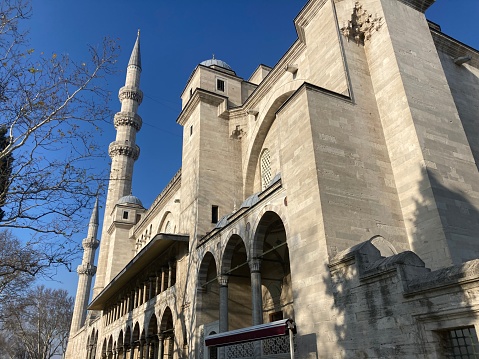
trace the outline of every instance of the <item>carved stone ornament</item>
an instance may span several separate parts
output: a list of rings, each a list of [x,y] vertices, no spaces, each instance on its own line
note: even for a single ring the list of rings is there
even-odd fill
[[[98,248],[99,244],[99,241],[95,239],[90,238],[86,238],[82,241],[82,245],[84,249],[90,248],[94,249]]]
[[[133,147],[125,143],[125,144],[120,143],[115,141],[116,142],[112,142],[109,146],[109,156],[113,158],[113,157],[118,155],[122,155],[133,158],[135,160],[137,160],[139,156],[140,151],[138,146]]]
[[[126,99],[133,100],[141,104],[143,97],[143,92],[139,89],[135,87],[122,87],[119,91],[119,100],[122,101]]]
[[[349,41],[350,39],[356,42],[357,45],[364,45],[365,41],[369,40],[371,36],[374,31],[378,31],[382,24],[382,17],[378,17],[377,14],[374,17],[365,10],[363,10],[362,6],[357,1],[353,10],[353,13],[350,20],[344,23],[344,25],[341,29],[342,33]]]
[[[91,276],[94,276],[96,272],[97,268],[96,266],[93,266],[89,264],[85,265],[79,265],[77,268],[77,272],[79,275],[84,274]]]
[[[141,129],[142,125],[142,120],[140,116],[134,113],[126,112],[119,112],[115,114],[114,119],[114,125],[116,130],[119,126],[130,126],[135,128],[137,132]]]

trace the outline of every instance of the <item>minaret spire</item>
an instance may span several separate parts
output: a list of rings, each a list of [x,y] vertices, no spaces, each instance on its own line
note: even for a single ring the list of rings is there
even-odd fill
[[[97,197],[88,228],[88,236],[81,242],[84,250],[83,254],[82,263],[77,268],[77,272],[79,277],[77,291],[75,299],[74,309],[70,331],[70,335],[72,335],[82,327],[86,318],[88,301],[90,296],[90,292],[92,279],[96,272],[96,267],[94,264],[96,250],[99,244],[97,237],[98,228],[99,224],[98,219],[98,199]]]
[[[128,67],[132,66],[136,66],[140,71],[141,73],[141,62],[140,43],[140,31],[138,28],[137,38],[132,52],[130,58],[128,65]]]
[[[143,98],[143,94],[139,87],[140,86],[141,64],[140,41],[140,32],[138,31],[136,40],[127,67],[125,86],[120,89],[118,97],[121,103],[121,110],[114,117],[114,125],[117,131],[116,136],[116,140],[109,145],[109,154],[112,160],[108,190],[101,239],[102,237],[98,263],[98,267],[93,294],[96,296],[110,280],[110,269],[107,264],[113,260],[110,245],[110,241],[116,240],[110,237],[108,230],[112,222],[111,214],[118,200],[123,197],[131,193],[134,162],[139,158],[140,150],[136,143],[136,135],[142,126],[142,120],[138,113],[138,108],[141,103]]]

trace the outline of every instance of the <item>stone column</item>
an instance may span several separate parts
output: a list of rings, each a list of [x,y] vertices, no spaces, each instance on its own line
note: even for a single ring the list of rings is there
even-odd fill
[[[170,261],[168,263],[168,286],[166,287],[170,288],[172,284],[172,269],[173,263],[174,262]]]
[[[159,341],[158,342],[158,357],[159,359],[163,359],[164,352],[164,348],[163,345],[164,335],[163,334],[159,334],[158,337]]]
[[[150,300],[151,299],[155,296],[154,291],[154,277],[149,277],[149,295],[148,299]]]
[[[131,342],[130,345],[130,359],[133,359],[134,357],[134,342]]]
[[[144,339],[141,339],[139,345],[139,359],[144,359],[144,346],[145,342]]]
[[[263,324],[263,318],[262,291],[261,284],[262,286],[261,273],[261,259],[255,258],[249,261],[249,263],[251,274],[252,303],[253,325]]]
[[[224,332],[228,331],[228,282],[229,276],[224,274],[218,275],[220,303],[219,308],[219,331]]]
[[[147,302],[148,299],[147,294],[148,282],[145,282],[143,286],[143,303]]]
[[[165,268],[162,268],[161,273],[161,290],[159,291],[163,292],[165,289]]]
[[[160,285],[161,274],[160,274],[157,272],[155,273],[156,277],[155,290],[155,294],[157,295],[161,293],[161,283]]]
[[[229,275],[222,274],[217,277],[219,284],[219,295],[220,299],[219,312],[219,332],[224,332],[228,331],[228,283]],[[212,348],[212,350],[217,350],[218,355],[219,359],[226,359],[224,346],[219,348]]]
[[[143,358],[148,359],[150,358],[150,342],[147,338],[145,344],[145,357]]]

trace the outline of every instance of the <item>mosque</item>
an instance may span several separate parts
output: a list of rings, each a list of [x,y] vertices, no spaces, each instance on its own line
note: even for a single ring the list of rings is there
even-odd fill
[[[182,106],[177,122],[183,129],[181,168],[147,209],[131,192],[134,163],[139,156],[136,135],[143,125],[138,110],[144,96],[140,88],[141,63],[139,34],[128,64],[125,86],[118,91],[122,109],[115,116],[116,139],[108,146],[112,162],[103,225],[99,239],[98,203],[93,211],[84,246],[83,262],[78,268],[79,282],[66,357],[71,359],[344,358],[478,358],[479,272],[479,52],[443,33],[439,25],[427,21],[424,13],[435,0],[309,0],[294,20],[298,38],[273,68],[261,64],[247,80],[238,76],[226,62],[213,58],[197,65],[181,94]],[[93,265],[98,247],[98,265]]]

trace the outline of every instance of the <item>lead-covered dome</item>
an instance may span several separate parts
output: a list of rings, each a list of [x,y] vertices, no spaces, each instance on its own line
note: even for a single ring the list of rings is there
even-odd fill
[[[131,204],[138,205],[142,207],[143,207],[142,203],[139,198],[130,194],[130,195],[125,196],[120,198],[117,202],[117,204]]]
[[[224,68],[228,70],[233,71],[233,69],[225,62],[221,60],[217,59],[214,58],[210,59],[204,61],[200,63],[201,65],[209,67],[212,66],[218,66]]]

